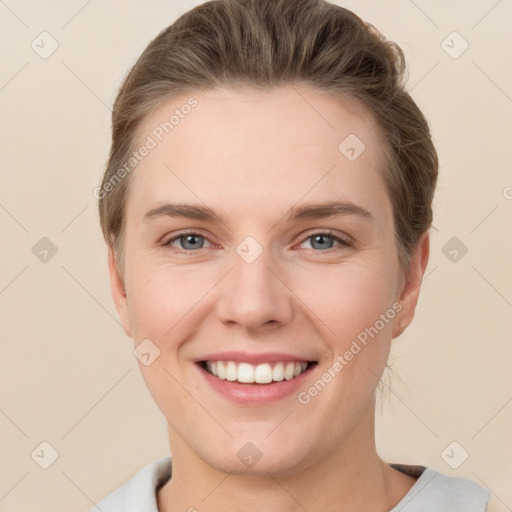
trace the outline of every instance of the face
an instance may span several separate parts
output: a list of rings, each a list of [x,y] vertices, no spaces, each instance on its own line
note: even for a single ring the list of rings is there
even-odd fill
[[[389,353],[391,340],[411,321],[428,252],[428,236],[424,236],[407,275],[400,272],[394,238],[393,211],[379,171],[383,164],[382,147],[372,118],[354,102],[335,100],[312,89],[284,87],[262,92],[216,89],[193,94],[197,106],[180,110],[190,96],[171,99],[148,117],[139,131],[139,147],[151,139],[154,143],[134,172],[126,207],[125,262],[122,280],[116,271],[114,257],[109,256],[113,295],[124,326],[144,355],[138,364],[151,394],[167,420],[173,459],[184,456],[225,472],[286,474],[301,470],[343,451],[358,456],[373,433],[374,393]],[[183,114],[167,134],[161,126],[178,109]]]

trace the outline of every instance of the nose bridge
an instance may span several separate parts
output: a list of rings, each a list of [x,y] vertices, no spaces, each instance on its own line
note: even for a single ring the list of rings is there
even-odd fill
[[[289,321],[292,315],[291,293],[275,274],[273,260],[270,251],[265,249],[251,237],[247,237],[234,251],[231,263],[232,268],[225,282],[218,301],[217,311],[220,319],[225,322],[234,322],[248,329],[255,329],[270,323],[285,323]]]

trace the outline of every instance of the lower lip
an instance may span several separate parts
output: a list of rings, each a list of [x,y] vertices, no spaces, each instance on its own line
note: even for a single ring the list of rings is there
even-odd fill
[[[236,403],[248,405],[261,405],[271,403],[284,398],[294,393],[304,384],[317,364],[308,367],[306,371],[297,377],[287,381],[287,380],[265,384],[240,383],[235,381],[222,380],[211,374],[199,364],[196,364],[202,376],[211,387],[220,394]]]

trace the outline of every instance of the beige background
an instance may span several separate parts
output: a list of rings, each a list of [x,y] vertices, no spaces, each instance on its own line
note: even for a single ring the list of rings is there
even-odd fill
[[[148,393],[132,353],[133,346],[118,324],[108,285],[106,250],[100,233],[93,191],[100,179],[109,147],[110,109],[122,77],[152,37],[198,1],[47,1],[1,0],[0,4],[1,70],[0,86],[2,165],[0,196],[1,253],[0,280],[1,371],[0,376],[0,512],[86,511],[102,497],[125,482],[144,465],[168,453],[165,421]],[[436,1],[340,1],[404,48],[410,67],[409,89],[430,120],[441,163],[430,261],[415,321],[394,344],[392,359],[394,375],[377,417],[377,440],[381,455],[388,461],[427,465],[446,474],[468,477],[493,491],[490,511],[512,511],[512,376],[512,275],[511,266],[512,176],[510,164],[510,137],[512,126],[511,32],[512,6],[509,0]],[[30,455],[44,440],[56,449],[59,458],[47,469],[42,469]],[[44,60],[30,46],[43,30],[49,32],[60,47]],[[441,43],[456,30],[470,46],[458,59],[446,54]],[[44,236],[59,249],[47,262],[41,262],[31,249]],[[453,440],[457,442],[452,459],[458,461],[464,448],[470,456],[458,469],[452,469],[440,454]],[[441,250],[455,236],[469,249],[454,263]],[[448,38],[452,54],[462,48],[462,39]]]

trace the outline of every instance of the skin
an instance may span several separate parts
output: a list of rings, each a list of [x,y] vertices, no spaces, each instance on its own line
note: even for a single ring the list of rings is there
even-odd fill
[[[158,493],[158,511],[253,511],[265,509],[275,512],[340,510],[386,512],[396,505],[416,481],[392,468],[377,455],[374,437],[375,390],[387,360],[391,343],[412,320],[429,255],[429,234],[425,231],[412,254],[408,272],[399,270],[391,204],[378,168],[382,165],[382,146],[373,119],[353,101],[340,101],[307,87],[283,86],[264,92],[213,89],[193,94],[199,105],[137,165],[126,207],[125,262],[123,275],[119,274],[113,252],[108,253],[113,297],[125,331],[138,344],[149,338],[161,352],[151,365],[138,364],[150,392],[166,419],[173,462],[173,477]],[[353,340],[396,303],[401,303],[401,310],[306,406],[298,402],[296,393],[269,405],[250,406],[229,401],[206,384],[193,360],[209,353],[236,350],[251,352],[287,352],[319,361],[301,390],[306,390],[349,348]],[[368,209],[373,219],[353,214],[287,222],[283,217],[290,207],[333,200],[346,200]],[[206,205],[223,218],[224,222],[160,216],[144,221],[145,212],[172,201]],[[190,96],[170,99],[147,117],[139,132],[140,143]],[[367,147],[352,163],[337,148],[348,134],[356,134]],[[264,252],[250,265],[235,250],[247,236],[253,236]],[[263,455],[250,469],[237,458],[237,451],[251,441]],[[310,236],[327,230],[353,241],[350,247],[328,237],[320,247]],[[192,247],[178,237],[187,228],[200,236]]]

